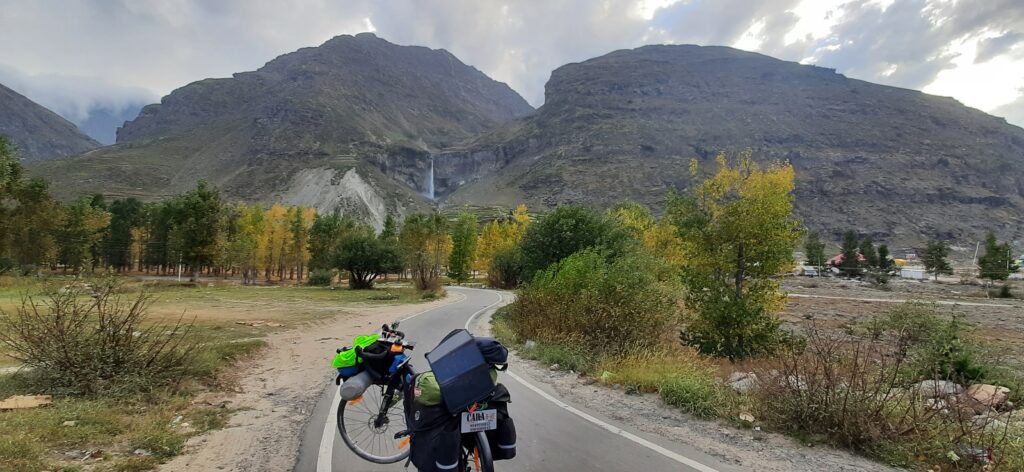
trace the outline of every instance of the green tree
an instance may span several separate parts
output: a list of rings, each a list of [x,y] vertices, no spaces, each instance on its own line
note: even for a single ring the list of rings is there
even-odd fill
[[[204,267],[212,264],[217,253],[217,245],[222,227],[221,222],[222,205],[219,191],[203,180],[199,180],[196,189],[178,197],[179,203],[172,234],[172,238],[181,260],[190,268],[190,281],[196,281],[199,271]]]
[[[948,246],[944,241],[932,240],[928,242],[925,250],[921,257],[921,259],[927,271],[931,272],[936,280],[940,274],[952,274],[953,270],[948,260],[949,250]]]
[[[877,250],[878,262],[878,268],[882,271],[886,273],[890,272],[893,267],[893,263],[888,246],[884,244],[879,245]]]
[[[378,237],[383,241],[395,244],[397,245],[399,228],[396,220],[393,215],[389,212],[384,219],[382,230]]]
[[[93,206],[93,199],[89,197],[83,197],[66,208],[60,229],[58,238],[60,262],[64,265],[65,269],[71,269],[79,273],[86,269],[91,269],[96,258],[100,255],[95,250],[103,239],[104,233],[110,221],[110,215],[107,211]]]
[[[120,272],[127,269],[131,269],[133,262],[131,253],[133,241],[133,230],[143,224],[144,211],[142,203],[134,198],[114,200],[109,207],[110,217],[110,224],[103,242],[103,251],[106,264]]]
[[[472,266],[476,256],[476,250],[478,235],[478,223],[475,215],[465,211],[460,213],[451,230],[452,249],[448,259],[448,277],[460,284],[469,280],[472,276]]]
[[[353,289],[373,289],[373,282],[381,275],[386,273],[401,270],[401,258],[395,246],[383,241],[376,236],[372,228],[364,225],[359,225],[341,243],[336,264],[338,268],[347,271],[349,275],[349,286]]]
[[[859,240],[855,231],[849,230],[844,235],[841,247],[841,252],[842,260],[839,267],[847,276],[858,275],[861,273],[862,265],[860,258],[859,245]]]
[[[992,281],[1001,280],[1006,280],[1010,274],[1018,270],[1016,263],[1013,259],[1011,253],[1011,249],[1008,243],[1004,243],[1000,244],[993,232],[989,232],[985,241],[985,251],[982,257],[978,260],[979,270],[979,276]]]
[[[529,226],[521,243],[522,259],[525,280],[531,279],[536,273],[545,269],[550,265],[584,249],[593,248],[602,248],[605,253],[612,257],[622,253],[628,242],[628,233],[612,218],[606,217],[591,209],[577,205],[562,205]]]
[[[681,335],[683,340],[705,353],[737,359],[770,352],[778,346],[783,336],[779,330],[780,322],[773,312],[783,307],[785,299],[774,276],[793,266],[793,250],[801,235],[800,225],[792,216],[793,167],[787,164],[775,164],[763,169],[752,162],[750,154],[745,154],[732,166],[723,154],[718,156],[718,172],[696,187],[693,200],[678,200],[688,208],[668,210],[674,221],[683,222],[679,229],[688,256],[683,267],[683,281],[686,287],[685,305],[693,313]],[[699,215],[680,218],[687,209]]]
[[[336,263],[340,246],[347,234],[354,230],[356,223],[350,216],[341,214],[338,210],[328,214],[317,214],[309,230],[308,245],[310,257],[309,266],[311,270],[328,270],[336,267]]]
[[[440,288],[440,278],[443,266],[451,249],[451,238],[448,233],[447,221],[439,212],[430,214],[415,214],[406,219],[399,234],[399,243],[401,252],[412,274],[414,286],[419,290],[425,291],[436,290]]]
[[[858,250],[860,254],[864,259],[864,265],[868,268],[878,268],[878,254],[871,237],[868,236],[860,241]]]
[[[510,247],[504,249],[498,250],[491,258],[488,270],[488,282],[491,287],[506,289],[513,289],[519,286],[523,280],[523,268],[521,250],[517,247]]]
[[[805,241],[805,251],[806,263],[819,268],[823,267],[826,261],[825,251],[825,245],[820,238],[820,234],[816,231],[809,233]]]

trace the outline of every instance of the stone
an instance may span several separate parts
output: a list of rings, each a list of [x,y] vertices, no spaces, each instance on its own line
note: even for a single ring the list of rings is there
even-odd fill
[[[727,379],[727,385],[731,388],[739,393],[747,393],[755,387],[758,379],[756,374],[747,372],[735,372]]]
[[[742,421],[749,423],[753,423],[755,420],[754,416],[752,414],[745,412],[739,414],[738,418]]]
[[[966,395],[975,401],[988,408],[997,408],[1005,403],[1010,392],[1009,388],[986,384],[973,384],[968,387],[966,391]]]
[[[153,456],[152,452],[146,449],[139,448],[135,450],[134,449],[133,454],[137,456]]]
[[[77,421],[64,421],[62,424],[62,426],[67,427],[73,427],[77,425]]]
[[[964,387],[954,382],[942,380],[926,380],[918,383],[912,387],[912,391],[916,392],[921,397],[925,399],[945,398],[951,396],[960,394],[964,392]]]
[[[536,346],[536,342],[532,340],[527,340],[524,344],[524,349],[526,350],[530,350],[535,348]]]

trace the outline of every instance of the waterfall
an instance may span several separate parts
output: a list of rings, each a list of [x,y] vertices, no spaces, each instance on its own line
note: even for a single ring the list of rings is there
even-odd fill
[[[431,199],[435,199],[434,174],[434,158],[431,154],[430,161],[430,168],[427,179],[428,181],[427,194],[426,196]]]

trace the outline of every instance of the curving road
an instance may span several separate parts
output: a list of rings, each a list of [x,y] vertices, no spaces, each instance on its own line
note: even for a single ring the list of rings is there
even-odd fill
[[[657,436],[630,429],[618,422],[589,411],[581,406],[564,403],[551,389],[517,375],[513,364],[508,372],[500,374],[499,380],[509,388],[513,399],[508,409],[516,422],[518,437],[518,455],[514,460],[495,463],[498,471],[646,471],[731,472],[735,470],[708,456],[685,446],[666,441]],[[299,459],[294,470],[301,472],[351,472],[404,471],[405,460],[398,464],[378,465],[364,461],[349,451],[338,435],[333,414],[339,398],[332,382],[325,390],[303,432]],[[493,310],[511,301],[511,296],[498,291],[450,287],[449,291],[462,300],[420,313],[402,322],[401,328],[418,347],[413,363],[423,371],[427,365],[423,355],[439,342],[442,337],[453,329],[478,326],[486,321]]]

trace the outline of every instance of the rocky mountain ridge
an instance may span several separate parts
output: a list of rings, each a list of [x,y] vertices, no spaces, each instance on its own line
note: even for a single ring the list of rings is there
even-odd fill
[[[0,135],[8,136],[18,149],[20,158],[27,162],[47,160],[78,154],[100,146],[100,144],[80,131],[75,125],[51,111],[20,94],[0,84]]]

